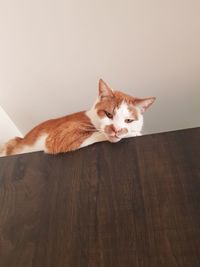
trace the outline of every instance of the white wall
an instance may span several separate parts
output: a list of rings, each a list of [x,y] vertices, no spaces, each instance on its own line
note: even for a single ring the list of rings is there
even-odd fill
[[[2,146],[6,141],[9,141],[7,140],[16,136],[22,136],[20,132],[12,121],[6,113],[0,106],[0,150]]]
[[[200,30],[200,0],[194,0],[120,0],[70,0],[37,0],[33,1],[19,0],[1,0],[0,13],[0,103],[15,122],[19,129],[24,133],[41,121],[68,113],[88,108],[96,97],[97,91],[97,82],[100,76],[114,87],[136,96],[157,96],[157,102],[146,115],[145,133],[156,132],[191,127],[200,126]]]

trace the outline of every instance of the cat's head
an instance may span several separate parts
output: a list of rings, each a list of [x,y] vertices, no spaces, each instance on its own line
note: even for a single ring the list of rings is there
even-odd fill
[[[143,114],[150,105],[155,101],[155,97],[150,97],[142,99],[130,96],[126,94],[119,91],[113,91],[101,78],[99,81],[99,96],[97,101],[94,106],[96,115],[96,123],[99,130],[105,134],[107,139],[111,142],[117,142],[123,138],[131,136],[139,135],[143,125]]]

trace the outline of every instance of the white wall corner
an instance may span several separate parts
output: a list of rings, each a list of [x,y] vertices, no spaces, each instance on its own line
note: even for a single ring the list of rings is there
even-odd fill
[[[22,134],[14,123],[2,107],[0,105],[0,146],[2,146],[2,144],[6,142],[10,139],[16,136],[22,137]]]

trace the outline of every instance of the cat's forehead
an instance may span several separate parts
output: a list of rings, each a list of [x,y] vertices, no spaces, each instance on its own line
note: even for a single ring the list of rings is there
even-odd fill
[[[134,103],[134,98],[130,96],[118,91],[114,91],[113,93],[113,97],[107,98],[102,99],[101,101],[96,104],[96,106],[97,112],[100,117],[104,117],[105,115],[104,111],[106,110],[106,111],[111,113],[115,116],[120,117],[133,117],[137,118],[137,110],[133,103]]]
[[[119,117],[126,117],[131,115],[131,110],[129,108],[128,104],[125,102],[121,102],[119,106],[116,107],[114,111],[114,115],[118,116]]]
[[[114,113],[115,116],[121,118],[119,117],[127,118],[131,118],[138,119],[138,113],[136,107],[133,106],[135,105],[125,102],[127,101],[123,101],[116,109]]]

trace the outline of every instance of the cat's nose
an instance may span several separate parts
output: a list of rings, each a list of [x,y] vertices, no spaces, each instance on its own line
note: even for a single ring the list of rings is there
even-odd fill
[[[122,129],[123,128],[121,128],[114,126],[113,127],[113,131],[116,133],[120,133]]]

